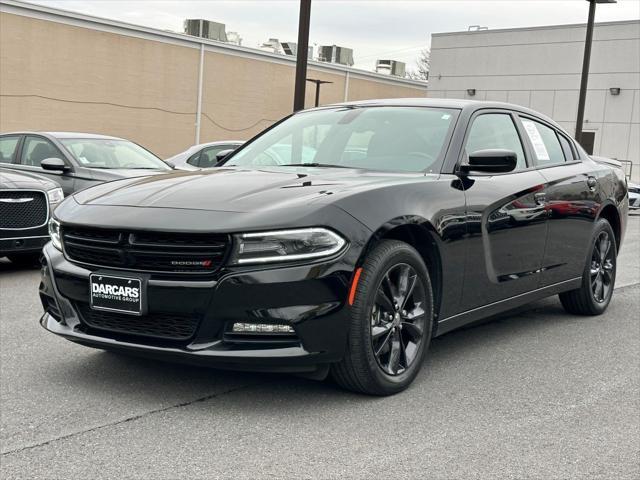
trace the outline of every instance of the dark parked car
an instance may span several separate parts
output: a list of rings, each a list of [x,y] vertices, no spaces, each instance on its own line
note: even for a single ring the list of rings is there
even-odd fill
[[[591,160],[558,124],[536,112],[510,104],[426,99],[405,99],[342,104],[297,113],[267,130],[234,152],[219,169],[113,182],[82,191],[63,201],[51,222],[52,243],[45,247],[46,262],[40,292],[46,312],[40,321],[47,330],[84,345],[236,369],[291,371],[322,378],[330,372],[341,385],[357,391],[382,395],[406,389],[420,369],[431,338],[480,319],[556,293],[571,314],[598,315],[606,309],[613,295],[617,253],[625,235],[628,201],[623,171]]]
[[[192,170],[202,168],[209,168],[213,167],[218,163],[220,154],[231,153],[245,142],[239,141],[220,141],[218,142],[212,142],[195,145],[184,151],[166,160],[167,163],[179,169]]]
[[[18,171],[39,174],[59,183],[66,195],[90,186],[117,179],[170,172],[172,168],[149,151],[131,141],[115,137],[85,133],[65,132],[15,132],[0,135],[0,165]]]
[[[0,167],[0,257],[8,257],[13,263],[22,264],[34,264],[40,255],[43,245],[49,241],[48,226],[50,214],[64,198],[62,190],[58,184],[38,175],[14,172]]]

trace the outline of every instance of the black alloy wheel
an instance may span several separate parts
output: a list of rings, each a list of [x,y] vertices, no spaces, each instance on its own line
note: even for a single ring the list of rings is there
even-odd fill
[[[414,268],[404,262],[391,267],[383,277],[378,287],[371,315],[371,339],[373,351],[380,368],[389,375],[395,376],[404,373],[416,359],[424,335],[427,313],[424,308],[426,301],[425,289]]]
[[[610,291],[613,287],[614,259],[613,255],[614,251],[612,247],[613,242],[607,231],[601,231],[596,239],[592,253],[590,270],[591,286],[593,296],[595,301],[599,303],[605,302],[610,297]]]
[[[347,389],[373,395],[391,395],[406,389],[418,374],[431,339],[434,319],[432,288],[428,270],[420,254],[409,244],[396,240],[383,240],[365,257],[356,290],[354,302],[350,309],[350,325],[346,350],[343,359],[331,367],[332,376],[338,384]]]
[[[579,288],[566,292],[561,293],[559,297],[564,308],[569,313],[581,315],[598,315],[603,313],[609,305],[613,294],[616,276],[617,248],[616,238],[608,221],[601,218],[595,222],[591,245],[582,277],[582,284]]]

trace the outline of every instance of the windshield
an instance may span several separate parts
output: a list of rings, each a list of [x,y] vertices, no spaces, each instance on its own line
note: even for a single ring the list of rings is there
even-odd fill
[[[136,144],[126,140],[98,139],[61,139],[62,144],[70,151],[81,166],[90,168],[111,169],[148,169],[169,170],[172,168],[148,151]]]
[[[301,165],[345,167],[395,171],[416,172],[429,171],[436,166],[456,115],[456,110],[421,107],[341,107],[343,108],[304,112],[291,117],[256,139],[229,159],[225,166],[261,167]]]

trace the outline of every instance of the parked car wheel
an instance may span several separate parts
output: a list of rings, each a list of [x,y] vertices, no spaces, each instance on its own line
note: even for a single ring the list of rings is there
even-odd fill
[[[7,255],[7,258],[14,264],[21,266],[38,266],[39,262],[40,252],[36,252],[34,253],[27,253]]]
[[[362,268],[351,313],[351,320],[347,350],[342,361],[332,366],[332,374],[337,383],[346,389],[374,395],[390,395],[406,389],[415,378],[420,369],[431,338],[433,321],[432,290],[428,271],[422,259],[416,250],[404,242],[388,240],[380,243],[367,257]]]
[[[564,308],[568,313],[583,315],[598,315],[603,313],[609,305],[615,285],[617,250],[614,233],[608,221],[600,218],[596,223],[589,253],[583,274],[581,287],[572,291],[561,293],[559,297]]]

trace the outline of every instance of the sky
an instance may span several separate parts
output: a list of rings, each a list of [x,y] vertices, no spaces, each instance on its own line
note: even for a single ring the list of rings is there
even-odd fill
[[[389,58],[406,62],[408,69],[415,68],[415,62],[421,50],[429,46],[431,33],[467,30],[470,25],[480,25],[491,29],[577,23],[586,23],[588,3],[584,0],[364,0],[312,0],[310,44],[334,44],[354,49],[355,67],[373,71],[376,58]],[[277,38],[283,41],[297,41],[298,0],[34,0],[30,2],[156,28],[181,32],[184,18],[203,18],[225,23],[227,31],[236,31],[241,35],[243,46],[256,47],[269,38]],[[618,4],[602,4],[597,6],[595,22],[640,19],[640,0],[618,0]]]

